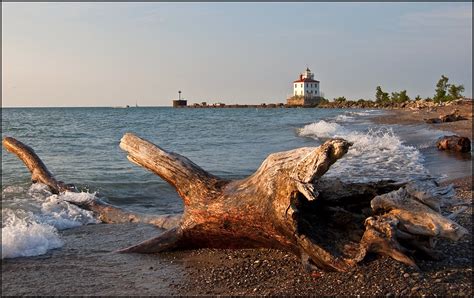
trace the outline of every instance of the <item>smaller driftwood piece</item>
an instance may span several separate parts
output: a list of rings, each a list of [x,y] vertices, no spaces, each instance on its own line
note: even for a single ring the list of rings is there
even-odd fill
[[[137,214],[112,206],[98,199],[72,203],[94,212],[105,223],[130,222],[141,222],[153,224],[167,230],[156,237],[120,251],[122,252],[155,253],[168,250],[202,248],[274,248],[288,251],[300,256],[305,267],[311,269],[316,267],[326,270],[346,271],[364,259],[368,252],[389,256],[405,264],[416,267],[414,256],[416,252],[434,258],[439,257],[434,248],[437,239],[442,238],[457,241],[468,231],[453,221],[454,215],[442,216],[441,209],[445,204],[453,204],[453,187],[441,187],[431,179],[400,183],[385,181],[374,183],[345,183],[337,179],[324,179],[324,175],[331,165],[346,154],[352,144],[342,139],[332,139],[317,147],[307,147],[270,154],[254,174],[240,180],[227,180],[208,173],[186,157],[165,150],[128,132],[122,138],[120,146],[126,152],[130,161],[155,173],[175,188],[184,203],[183,215],[152,216]],[[4,147],[22,160],[31,172],[33,182],[45,183],[53,193],[76,191],[74,187],[56,180],[31,148],[12,138],[8,137],[3,140]]]

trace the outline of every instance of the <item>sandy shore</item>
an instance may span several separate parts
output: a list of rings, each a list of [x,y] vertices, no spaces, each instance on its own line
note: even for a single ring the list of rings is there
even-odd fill
[[[427,109],[413,110],[404,109],[388,110],[389,112],[387,115],[376,117],[372,120],[377,123],[382,124],[414,124],[425,123],[424,119],[435,118],[448,114],[450,114],[457,110],[459,114],[466,118],[468,120],[464,120],[453,122],[430,124],[426,124],[435,129],[449,131],[453,132],[461,136],[467,137],[472,140],[472,124],[473,110],[472,101],[446,106]]]
[[[348,273],[320,272],[313,274],[306,273],[295,256],[278,251],[265,249],[253,250],[206,250],[185,251],[150,255],[113,253],[113,251],[148,238],[160,232],[147,225],[127,224],[114,225],[100,224],[61,231],[65,244],[61,249],[54,250],[43,256],[27,258],[7,259],[2,261],[2,295],[234,295],[410,295],[473,295],[471,280],[472,276],[472,234],[455,243],[441,241],[437,246],[444,255],[441,261],[417,260],[422,272],[416,271],[387,257],[371,257]],[[457,187],[457,197],[472,205],[472,188],[471,177],[452,181]],[[463,226],[472,231],[472,206],[457,219]]]
[[[150,226],[134,224],[98,224],[62,231],[61,235],[66,245],[43,256],[24,258],[2,260],[2,295],[237,295],[434,295],[474,295],[471,282],[473,257],[472,234],[466,236],[458,242],[440,241],[437,246],[444,257],[438,261],[416,259],[421,273],[389,258],[376,256],[366,258],[360,265],[345,273],[331,272],[317,272],[310,274],[304,271],[297,257],[280,251],[267,249],[245,250],[193,250],[149,255],[135,254],[119,254],[114,251],[157,235],[160,231]],[[411,111],[399,110],[375,120],[380,123],[420,123],[424,119],[451,112],[456,108],[462,113],[472,112],[471,107],[442,107],[435,111]],[[472,232],[472,173],[466,173],[467,177],[443,183],[455,183],[457,198],[469,204],[469,208],[460,214],[457,221]],[[467,120],[457,122],[432,125],[439,129],[451,131],[472,138],[472,117]],[[454,212],[458,207],[451,207],[443,212]]]

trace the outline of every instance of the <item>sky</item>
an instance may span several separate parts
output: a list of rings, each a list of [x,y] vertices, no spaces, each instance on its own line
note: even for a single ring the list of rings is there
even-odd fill
[[[2,106],[121,106],[138,104],[142,106],[169,106],[180,90],[189,104],[200,101],[249,104],[286,102],[292,91],[292,82],[308,67],[313,71],[325,97],[329,99],[341,96],[351,99],[373,99],[378,85],[388,92],[407,90],[409,96],[433,96],[436,82],[443,75],[449,76],[450,82],[465,85],[464,95],[472,98],[472,3],[6,3],[2,2]]]

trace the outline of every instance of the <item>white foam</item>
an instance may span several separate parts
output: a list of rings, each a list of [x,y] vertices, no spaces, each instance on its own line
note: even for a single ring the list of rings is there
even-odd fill
[[[341,135],[344,135],[348,133],[342,126],[336,123],[331,123],[323,120],[319,121],[305,126],[299,130],[299,134],[302,136],[321,138],[329,138]]]
[[[44,254],[51,249],[61,247],[63,244],[58,234],[59,230],[101,222],[94,217],[92,212],[80,208],[67,201],[82,202],[85,200],[94,200],[95,194],[88,193],[68,193],[59,195],[52,195],[44,185],[38,184],[33,184],[28,190],[17,193],[7,208],[2,208],[2,258],[11,258],[23,256],[32,256]],[[7,187],[3,192],[9,192],[12,190]]]
[[[42,205],[41,221],[46,223],[60,230],[79,226],[94,223],[98,223],[98,220],[93,216],[93,212],[82,209],[70,203],[65,201],[61,196],[53,195],[46,199]],[[82,193],[88,196],[92,194],[86,193]],[[76,195],[82,196],[82,194],[80,193]]]
[[[355,120],[354,117],[343,114],[340,114],[336,116],[335,119],[338,122],[350,122]]]
[[[326,176],[336,176],[344,180],[359,181],[370,181],[388,179],[403,181],[415,177],[424,177],[428,175],[428,171],[422,166],[423,156],[415,147],[404,145],[398,136],[390,129],[369,130],[365,132],[353,131],[336,123],[331,123],[323,120],[307,125],[299,130],[299,135],[309,137],[323,141],[328,138],[339,137],[343,138],[353,143],[346,156],[337,162],[331,167]]]
[[[382,113],[384,113],[378,110],[364,110],[362,111],[354,111],[346,112],[350,115],[365,116],[366,116],[378,114]]]
[[[10,209],[4,209],[2,212],[2,217],[7,220],[1,225],[5,225],[2,229],[2,258],[10,258],[41,255],[45,254],[48,250],[61,247],[63,244],[55,228],[47,224],[38,223],[32,219],[34,216],[31,212],[22,217],[18,215],[22,212],[15,212]]]
[[[51,195],[49,188],[45,185],[41,183],[33,183],[29,188],[26,193],[29,199],[32,199],[36,201],[41,202],[47,197]]]
[[[20,186],[8,186],[3,189],[2,194],[13,193],[17,193],[24,192],[24,188]]]

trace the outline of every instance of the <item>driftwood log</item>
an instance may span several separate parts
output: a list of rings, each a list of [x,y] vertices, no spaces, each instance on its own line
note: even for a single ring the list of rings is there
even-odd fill
[[[68,197],[68,202],[72,203],[84,209],[93,210],[100,220],[105,223],[125,223],[130,222],[151,224],[161,228],[167,229],[176,226],[180,219],[180,215],[162,215],[154,216],[146,214],[141,214],[127,211],[123,209],[110,205],[99,199],[83,201],[69,201],[75,197]],[[31,178],[33,183],[41,183],[47,186],[53,194],[58,194],[69,191],[78,192],[74,185],[65,183],[61,181],[56,180],[32,148],[11,137],[5,137],[2,142],[5,149],[14,154],[24,163],[32,175]]]
[[[119,146],[126,152],[130,161],[155,173],[175,188],[184,203],[183,215],[148,216],[129,212],[110,205],[98,199],[80,202],[70,202],[83,208],[94,211],[103,222],[141,222],[153,224],[168,230],[155,237],[119,252],[153,253],[176,249],[211,248],[275,248],[291,252],[300,256],[306,269],[317,268],[328,270],[345,271],[359,262],[370,252],[389,256],[408,265],[416,267],[413,257],[416,252],[431,257],[438,257],[433,248],[438,238],[457,240],[468,232],[452,220],[455,215],[443,216],[440,209],[444,204],[452,203],[453,187],[441,187],[433,180],[398,183],[387,181],[366,184],[356,183],[349,184],[336,180],[322,179],[323,175],[333,163],[345,155],[351,144],[343,139],[332,139],[317,147],[305,147],[269,155],[255,173],[241,180],[226,180],[208,173],[185,157],[165,150],[132,134],[125,134]],[[54,194],[74,190],[74,186],[65,184],[54,178],[31,148],[12,138],[8,137],[3,140],[4,147],[19,157],[32,173],[32,181],[46,184]]]

